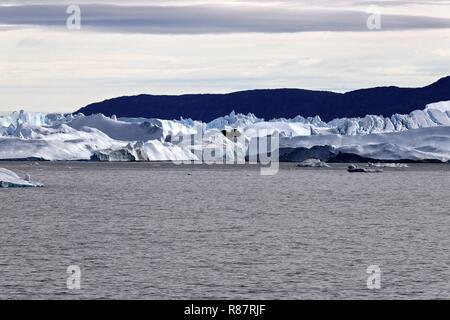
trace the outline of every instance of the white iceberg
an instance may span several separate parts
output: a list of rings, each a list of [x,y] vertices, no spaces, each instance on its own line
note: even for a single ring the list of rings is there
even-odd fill
[[[427,105],[425,111],[434,110],[438,110],[442,112],[450,112],[450,101],[443,101],[439,102],[430,104]]]
[[[112,149],[107,149],[95,151],[91,157],[91,160],[114,162],[141,161],[165,161],[169,160],[176,161],[189,161],[198,160],[198,158],[190,152],[170,143],[163,143],[157,140],[153,141],[130,143],[123,147]]]
[[[383,171],[384,170],[380,168],[374,169],[364,168],[358,167],[355,165],[349,165],[347,171],[350,173],[382,173]]]
[[[409,168],[409,165],[404,163],[368,163],[368,166],[374,168]]]
[[[112,149],[127,145],[127,143],[112,139],[102,132],[96,129],[84,127],[80,130],[76,130],[64,124],[51,127],[41,126],[43,127],[22,125],[15,130],[14,134],[4,137],[0,137],[0,159],[9,160],[30,159],[55,161],[64,160],[89,160],[94,151],[111,148]]]
[[[163,139],[163,131],[161,127],[154,124],[150,121],[136,122],[129,122],[111,119],[101,114],[95,114],[97,115],[77,117],[67,123],[67,125],[77,130],[83,130],[83,128],[93,128],[102,132],[114,140],[125,141],[143,141],[159,139]]]
[[[331,166],[326,163],[318,159],[308,159],[304,161],[298,164],[297,163],[297,167],[308,167],[315,168],[322,167],[328,168]]]
[[[234,113],[214,120],[206,124],[189,119],[172,120],[107,117],[101,114],[86,116],[82,114],[53,114],[17,112],[0,117],[0,159],[9,160],[31,159],[56,161],[63,160],[140,161],[228,160],[241,159],[249,156],[249,144],[252,139],[278,133],[280,140],[280,156],[282,161],[300,161],[315,158],[326,162],[340,154],[347,155],[356,155],[363,158],[365,162],[409,160],[416,161],[431,160],[447,162],[450,158],[450,101],[428,104],[423,110],[418,110],[406,115],[395,114],[390,117],[368,115],[362,118],[350,118],[336,119],[327,123],[321,120],[319,116],[306,118],[299,116],[292,119],[274,119],[266,121],[251,114],[245,115]],[[234,129],[242,134],[242,139],[235,140],[225,136],[221,131],[232,132]],[[355,161],[340,157],[335,161]]]
[[[9,170],[2,168],[0,168],[0,188],[12,188],[35,187],[43,187],[43,185],[39,183],[33,182],[31,182],[31,177],[27,174],[24,178],[20,178],[17,174]]]
[[[256,137],[258,131],[266,130],[271,131],[278,131],[281,136],[288,137],[334,134],[347,135],[362,135],[376,133],[385,133],[405,131],[411,129],[425,128],[437,126],[450,126],[450,101],[444,101],[427,105],[424,110],[416,110],[407,115],[394,114],[390,117],[386,117],[374,115],[367,115],[362,118],[345,118],[335,119],[327,123],[322,121],[319,116],[306,118],[299,116],[292,119],[273,119],[269,121],[255,117],[253,114],[244,115],[231,113],[231,114],[214,120],[207,124],[207,128],[227,129],[236,128],[243,132],[250,137]]]
[[[298,149],[308,149],[319,146],[328,146],[333,149],[333,153],[353,154],[364,158],[390,161],[409,160],[417,161],[430,160],[445,162],[450,161],[450,126],[443,126],[427,128],[417,129],[400,132],[351,136],[339,135],[322,135],[305,137],[285,138],[280,140],[280,144],[283,148]]]

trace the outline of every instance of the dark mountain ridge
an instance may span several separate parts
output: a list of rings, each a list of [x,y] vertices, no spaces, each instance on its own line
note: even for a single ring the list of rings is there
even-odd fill
[[[207,122],[219,117],[229,114],[233,110],[238,113],[252,113],[267,120],[275,118],[292,118],[298,115],[306,117],[319,115],[324,121],[345,117],[362,117],[368,114],[390,116],[395,113],[406,114],[418,109],[423,109],[428,103],[450,100],[450,75],[430,85],[420,88],[379,87],[366,89],[361,89],[344,93],[298,89],[261,89],[242,91],[225,94],[197,94],[173,95],[153,95],[147,94],[119,97],[91,104],[77,111],[87,115],[101,113],[107,116],[156,118],[169,119],[189,118]]]

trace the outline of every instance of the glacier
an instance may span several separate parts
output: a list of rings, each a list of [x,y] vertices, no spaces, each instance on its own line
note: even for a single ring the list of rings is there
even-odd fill
[[[82,114],[47,113],[30,113],[22,111],[0,116],[0,160],[40,160],[57,161],[74,160],[97,161],[206,161],[210,158],[235,160],[248,158],[249,153],[248,149],[253,139],[275,134],[279,136],[279,147],[280,161],[296,161],[301,162],[312,158],[324,161],[348,161],[356,159],[376,161],[427,161],[448,162],[450,158],[450,101],[443,101],[424,106],[424,110],[416,110],[407,115],[394,114],[390,117],[370,115],[360,118],[345,118],[324,122],[318,116],[305,118],[300,116],[290,119],[285,118],[265,120],[252,114],[242,115],[234,112],[207,123],[181,118],[179,120],[107,117],[101,114],[86,116]],[[231,132],[238,133],[239,138],[227,136]]]

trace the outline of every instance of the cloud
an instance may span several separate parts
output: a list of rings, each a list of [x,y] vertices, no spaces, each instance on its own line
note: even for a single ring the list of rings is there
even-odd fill
[[[446,58],[450,58],[450,48],[439,48],[441,49],[437,49],[433,51],[433,54],[437,55],[437,56]]]
[[[22,39],[17,43],[17,47],[32,47],[45,46],[45,41],[42,39],[30,37],[27,37]]]
[[[367,25],[368,13],[354,10],[287,8],[280,6],[273,7],[255,6],[228,6],[206,5],[170,6],[129,6],[107,5],[82,5],[82,28],[93,31],[127,33],[172,34],[201,34],[254,32],[267,33],[288,33],[318,31],[367,31]],[[19,27],[28,26],[65,28],[67,19],[66,6],[60,5],[22,5],[20,6],[0,6],[0,24]],[[450,19],[429,17],[382,14],[382,30],[389,31],[425,29],[450,28]]]

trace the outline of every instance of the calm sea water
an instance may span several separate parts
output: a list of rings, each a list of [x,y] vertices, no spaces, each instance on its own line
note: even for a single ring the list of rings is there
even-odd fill
[[[0,189],[0,299],[67,299],[96,298],[111,299],[364,299],[450,298],[450,165],[415,165],[407,169],[390,169],[380,174],[348,174],[342,165],[333,169],[301,169],[291,165],[284,165],[276,176],[260,176],[258,167],[251,166],[180,166],[158,163],[65,163],[1,162],[0,166],[21,174],[30,173],[33,179],[45,183],[46,189]],[[81,289],[72,291],[66,287],[68,265],[78,265],[81,269]],[[381,267],[381,290],[368,290],[366,270],[371,264]]]

